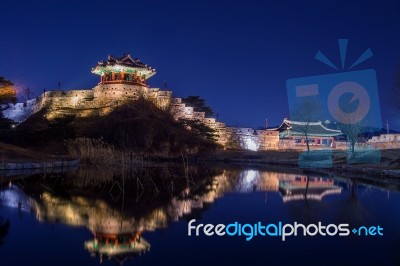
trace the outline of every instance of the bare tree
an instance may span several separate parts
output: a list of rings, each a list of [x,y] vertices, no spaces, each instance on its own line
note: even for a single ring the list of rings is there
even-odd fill
[[[310,97],[303,97],[298,100],[291,113],[291,119],[302,123],[303,124],[297,128],[304,134],[306,141],[307,149],[308,153],[310,151],[309,142],[309,133],[310,127],[313,123],[317,122],[322,119],[322,114],[321,112],[322,108],[320,102],[317,98],[309,96]]]
[[[351,151],[351,155],[354,159],[355,155],[355,147],[359,140],[360,133],[366,132],[369,128],[367,125],[367,118],[363,117],[362,113],[355,111],[359,108],[362,108],[359,101],[358,104],[354,100],[354,103],[350,102],[346,105],[340,107],[336,112],[338,126],[346,137],[350,147]]]
[[[357,122],[353,121],[353,123],[339,123],[339,126],[341,130],[346,137],[350,147],[352,156],[354,159],[355,153],[355,147],[358,141],[359,137],[359,135],[363,132],[365,128],[361,122]]]
[[[24,89],[24,93],[26,100],[30,100],[31,98],[31,91],[29,87],[27,87]]]

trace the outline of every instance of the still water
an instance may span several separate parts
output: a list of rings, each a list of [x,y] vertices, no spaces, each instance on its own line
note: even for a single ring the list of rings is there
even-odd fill
[[[369,182],[364,179],[322,175],[317,173],[287,172],[277,169],[269,169],[193,166],[187,169],[177,167],[164,166],[136,170],[121,174],[103,169],[81,169],[76,172],[61,174],[44,174],[14,179],[2,183],[0,195],[0,265],[218,265],[400,265],[400,200],[399,185],[389,182]],[[196,218],[196,223],[227,224],[235,222],[246,223],[292,223],[296,221],[306,224],[314,223],[333,224],[348,223],[351,229],[358,226],[382,226],[384,236],[357,236],[352,233],[346,237],[301,236],[289,237],[283,242],[280,237],[256,236],[248,242],[244,236],[188,236],[188,221]]]

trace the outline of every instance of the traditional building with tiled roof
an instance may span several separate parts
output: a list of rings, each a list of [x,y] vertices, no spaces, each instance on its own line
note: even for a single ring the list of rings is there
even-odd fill
[[[330,129],[323,125],[321,121],[315,122],[307,122],[295,121],[284,119],[282,123],[276,130],[278,130],[280,139],[294,139],[297,145],[306,145],[306,135],[310,145],[326,146],[331,147],[335,146],[334,137],[344,134],[339,130]]]
[[[124,55],[120,58],[109,55],[107,61],[102,61],[98,62],[97,66],[93,68],[91,72],[95,74],[100,75],[100,84],[111,84],[115,83],[122,84],[120,83],[129,84],[134,84],[147,86],[146,80],[156,74],[156,70],[141,62],[138,58],[132,58],[129,53]]]

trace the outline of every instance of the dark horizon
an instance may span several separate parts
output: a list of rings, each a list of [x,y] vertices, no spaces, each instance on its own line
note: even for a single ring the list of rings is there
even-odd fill
[[[269,3],[258,1],[235,2],[221,1],[217,3],[206,1],[196,4],[183,1],[123,2],[111,6],[108,1],[61,3],[46,1],[32,3],[20,1],[4,1],[1,7],[6,10],[0,19],[3,26],[3,40],[0,44],[0,75],[12,81],[20,88],[30,87],[35,97],[41,94],[44,90],[55,90],[61,82],[61,89],[90,89],[98,83],[98,76],[90,73],[91,68],[99,61],[105,60],[109,54],[120,56],[124,53],[130,53],[158,71],[149,81],[150,86],[162,88],[165,80],[176,98],[191,95],[201,95],[219,116],[219,120],[229,125],[254,127],[263,126],[267,117],[269,125],[278,125],[289,115],[286,91],[286,79],[339,72],[313,59],[319,49],[338,66],[340,61],[337,39],[344,38],[349,40],[345,70],[369,47],[375,56],[358,66],[353,70],[376,69],[383,125],[388,122],[391,129],[400,129],[400,119],[395,116],[398,112],[392,107],[390,94],[394,86],[396,71],[400,71],[400,44],[398,11],[400,4],[395,1],[378,2],[368,1],[363,3],[343,1],[312,1],[306,4],[284,1]]]

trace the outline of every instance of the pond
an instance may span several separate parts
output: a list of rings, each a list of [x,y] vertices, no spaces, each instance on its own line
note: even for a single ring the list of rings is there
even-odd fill
[[[344,177],[287,169],[199,165],[187,167],[164,166],[137,168],[124,173],[102,168],[80,169],[69,173],[39,174],[2,181],[0,196],[0,265],[217,265],[291,265],[295,264],[314,265],[400,265],[400,196],[398,184],[387,182],[370,182],[365,179]],[[279,225],[294,225],[295,221],[307,227],[311,224],[331,225],[330,235],[313,234],[310,230],[305,237],[300,227],[297,236],[287,235],[284,242],[281,235],[264,234],[249,226],[274,224],[279,231]],[[200,226],[196,237],[196,227],[200,224],[248,225],[241,235],[217,234],[208,237]],[[350,232],[346,235],[333,234],[339,224],[346,224]],[[194,228],[188,237],[189,221]],[[252,229],[252,237],[247,237]],[[353,234],[352,229],[360,230]]]

